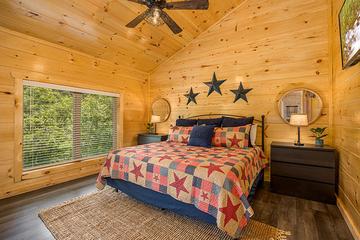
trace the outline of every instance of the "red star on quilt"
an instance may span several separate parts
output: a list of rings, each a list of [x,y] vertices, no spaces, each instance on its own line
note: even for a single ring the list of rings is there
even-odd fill
[[[159,160],[159,162],[160,162],[166,159],[172,160],[172,158],[170,156],[166,155],[162,156],[161,156]]]
[[[203,198],[203,202],[204,201],[208,199],[208,193],[204,192],[203,192],[201,196]]]
[[[221,169],[221,167],[220,169],[221,165],[216,165],[212,163],[211,162],[209,166],[202,166],[200,167],[207,168],[208,168],[208,177],[215,171],[219,172],[224,173]]]
[[[219,211],[223,213],[225,216],[224,222],[224,226],[232,219],[236,221],[238,221],[237,214],[236,216],[236,211],[237,211],[241,204],[235,205],[234,206],[229,197],[227,197],[227,206],[219,209]]]
[[[134,174],[135,174],[136,181],[137,181],[139,176],[142,177],[144,177],[142,173],[141,174],[141,170],[142,164],[139,164],[139,166],[135,166],[137,165],[133,162],[134,169],[131,171],[130,172]]]
[[[233,138],[228,138],[229,141],[231,141],[231,146],[230,147],[236,146],[239,147],[239,144],[238,144],[241,140],[242,139],[237,139],[236,136],[236,134],[234,134]]]
[[[180,179],[176,174],[175,172],[174,174],[175,182],[174,182],[169,185],[175,188],[176,188],[177,197],[179,196],[180,192],[181,191],[185,191],[183,192],[189,193],[187,189],[185,188],[184,184],[187,177],[187,176],[184,177]]]
[[[182,140],[181,143],[188,143],[188,138],[190,137],[185,137],[181,136]]]

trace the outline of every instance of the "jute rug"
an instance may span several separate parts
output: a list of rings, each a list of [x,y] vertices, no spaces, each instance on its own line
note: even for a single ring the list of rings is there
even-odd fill
[[[43,211],[39,215],[42,220],[57,240],[88,240],[92,239],[115,240],[141,240],[145,239],[162,240],[203,240],[216,239],[227,240],[233,239],[213,225],[207,224],[166,211],[161,210],[137,201],[124,194],[115,192],[111,189],[107,189],[90,195],[80,197]],[[246,228],[242,232],[241,240],[286,240],[289,233],[257,221],[251,220]]]

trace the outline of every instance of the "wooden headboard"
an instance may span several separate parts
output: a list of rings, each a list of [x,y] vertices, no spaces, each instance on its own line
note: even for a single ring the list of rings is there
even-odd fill
[[[203,114],[201,115],[197,115],[184,118],[184,117],[179,116],[179,119],[198,119],[216,117],[223,117],[221,116],[227,117],[244,118],[248,116],[235,115],[229,114]],[[261,119],[258,119],[254,118],[254,122],[258,124],[258,128],[262,129],[261,130],[261,147],[264,152],[265,152],[265,115],[261,115]]]

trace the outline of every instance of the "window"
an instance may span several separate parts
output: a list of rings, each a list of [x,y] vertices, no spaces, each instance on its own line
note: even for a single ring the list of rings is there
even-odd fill
[[[23,138],[23,168],[26,170],[82,159],[90,158],[106,154],[110,150],[116,148],[117,144],[117,119],[118,97],[116,94],[93,91],[27,81],[24,81]]]

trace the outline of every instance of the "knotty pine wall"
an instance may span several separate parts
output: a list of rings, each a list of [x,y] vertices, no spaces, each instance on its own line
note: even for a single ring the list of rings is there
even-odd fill
[[[14,137],[15,129],[14,122],[15,100],[14,96],[15,90],[15,79],[26,79],[71,86],[119,93],[123,94],[123,146],[136,145],[136,134],[145,130],[145,124],[147,120],[148,94],[148,75],[149,74],[117,65],[50,43],[8,30],[0,27],[0,137],[0,198],[6,197],[73,179],[98,172],[102,160],[66,165],[61,167],[39,172],[31,177],[26,175],[22,178],[26,180],[14,184]]]
[[[150,76],[150,93],[151,101],[161,96],[170,101],[172,111],[170,119],[166,122],[158,125],[158,132],[167,132],[170,124],[174,124],[179,115],[185,116],[213,113],[225,113],[243,115],[255,115],[258,119],[262,114],[266,114],[266,152],[269,153],[270,143],[277,140],[282,141],[294,141],[296,137],[296,128],[285,124],[278,114],[277,103],[280,94],[292,88],[303,87],[312,89],[319,93],[323,100],[324,104],[323,116],[311,127],[319,126],[328,127],[330,122],[329,111],[329,106],[331,99],[331,80],[329,62],[329,35],[330,5],[327,0],[247,0],[227,16],[193,41],[185,48],[155,70]],[[208,88],[203,82],[210,81],[214,70],[217,74],[218,79],[228,79],[221,87],[223,97],[215,93],[207,97]],[[243,82],[245,88],[254,88],[248,95],[249,104],[241,100],[233,104],[234,94],[229,90],[238,88],[240,81]],[[200,94],[197,98],[198,106],[192,103],[187,106],[187,99],[183,96],[191,87]],[[302,137],[305,142],[313,142],[308,129],[302,128]],[[325,140],[331,143],[331,136]]]
[[[360,63],[345,70],[342,69],[341,58],[340,36],[338,22],[338,14],[343,3],[343,0],[333,0],[333,24],[332,29],[333,55],[333,107],[334,111],[333,126],[333,142],[339,153],[340,160],[339,183],[339,202],[345,210],[345,214],[350,222],[354,234],[360,239]]]

